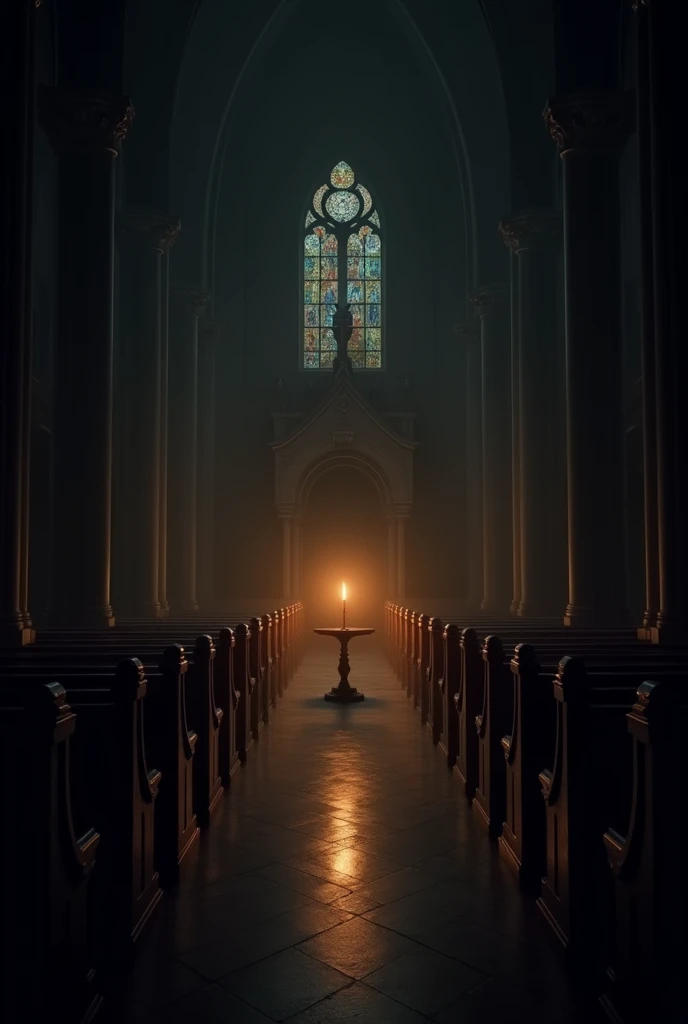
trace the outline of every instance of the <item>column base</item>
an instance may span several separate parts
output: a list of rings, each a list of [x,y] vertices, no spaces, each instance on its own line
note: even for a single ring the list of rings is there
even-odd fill
[[[111,607],[101,608],[76,610],[72,612],[60,611],[53,614],[51,624],[56,627],[94,629],[107,629],[114,628],[116,620]]]
[[[361,702],[365,699],[364,695],[355,688],[346,686],[346,688],[338,687],[334,687],[327,693],[323,696],[325,701],[345,704]]]
[[[569,604],[563,617],[563,624],[568,627],[610,628],[627,626],[629,622],[628,612],[624,609],[620,609],[613,612],[606,610],[582,607]]]
[[[32,627],[17,623],[9,623],[0,625],[0,649],[5,647],[12,648],[22,647],[34,644],[36,637],[36,632]]]

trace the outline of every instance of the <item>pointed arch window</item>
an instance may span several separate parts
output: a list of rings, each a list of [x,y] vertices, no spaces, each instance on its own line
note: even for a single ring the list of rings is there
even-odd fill
[[[305,218],[303,249],[303,298],[302,368],[307,369],[332,369],[337,347],[332,327],[337,304],[349,304],[353,320],[353,332],[347,349],[355,369],[381,369],[383,348],[382,241],[381,221],[370,191],[358,181],[350,165],[342,161],[332,169],[329,182],[316,190]]]

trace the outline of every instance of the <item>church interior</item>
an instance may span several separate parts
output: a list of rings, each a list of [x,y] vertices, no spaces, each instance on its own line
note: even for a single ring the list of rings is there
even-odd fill
[[[0,1019],[68,1024],[494,1024],[686,1024],[688,877],[680,834],[688,778],[684,746],[688,718],[688,354],[682,310],[687,199],[680,128],[685,112],[680,4],[654,0],[373,0],[354,6],[311,0],[6,0],[0,18],[5,107],[0,261]]]

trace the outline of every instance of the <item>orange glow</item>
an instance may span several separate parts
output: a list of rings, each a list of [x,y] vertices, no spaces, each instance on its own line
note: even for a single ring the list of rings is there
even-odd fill
[[[341,593],[342,597],[342,601],[346,601],[347,599],[347,590],[346,583],[342,581],[342,588]]]

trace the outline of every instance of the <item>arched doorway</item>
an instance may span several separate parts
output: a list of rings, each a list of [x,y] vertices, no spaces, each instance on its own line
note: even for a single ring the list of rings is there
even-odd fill
[[[346,581],[349,594],[347,604],[347,622],[351,625],[380,625],[382,607],[386,597],[387,577],[387,528],[380,493],[370,477],[354,467],[334,464],[333,468],[319,475],[305,495],[302,524],[302,580],[304,600],[309,619],[322,625],[337,624],[341,621],[341,581]]]

